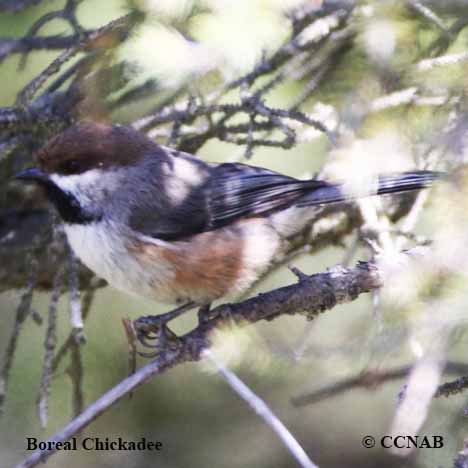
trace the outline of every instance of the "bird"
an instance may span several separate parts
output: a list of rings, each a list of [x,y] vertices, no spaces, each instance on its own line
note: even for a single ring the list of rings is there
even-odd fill
[[[82,263],[114,287],[130,294],[176,305],[175,309],[164,314],[147,317],[147,323],[154,323],[154,329],[167,329],[168,322],[191,308],[198,307],[200,320],[208,313],[210,304],[215,300],[244,292],[266,271],[273,261],[284,249],[289,238],[304,229],[321,206],[345,202],[355,197],[344,189],[344,184],[314,178],[301,180],[260,167],[239,163],[207,163],[193,155],[160,145],[130,126],[89,121],[82,121],[71,126],[49,140],[36,154],[37,164],[16,174],[16,180],[38,183],[60,215],[69,244]],[[375,188],[363,194],[371,196],[418,190],[428,187],[441,175],[435,171],[415,170],[407,172],[379,176]]]

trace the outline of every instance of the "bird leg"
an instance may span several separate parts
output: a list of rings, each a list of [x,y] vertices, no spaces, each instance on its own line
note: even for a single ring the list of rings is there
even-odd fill
[[[202,325],[208,321],[212,318],[209,313],[210,311],[211,303],[207,303],[209,304],[202,305],[198,310],[198,321],[199,325]]]
[[[151,358],[156,357],[165,347],[177,344],[180,339],[169,328],[167,323],[193,308],[197,305],[193,302],[189,302],[179,307],[166,313],[154,316],[143,316],[133,321],[133,327],[135,331],[136,339],[145,347],[155,349],[155,352],[147,353],[138,352],[139,355]]]
[[[128,345],[128,352],[129,376],[135,373],[136,367],[136,356],[137,352],[136,347],[136,333],[132,321],[128,318],[123,318],[122,322],[127,339]]]

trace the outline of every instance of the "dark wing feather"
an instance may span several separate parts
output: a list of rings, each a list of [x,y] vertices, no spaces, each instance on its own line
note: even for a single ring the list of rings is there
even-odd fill
[[[138,215],[138,210],[131,216],[130,223],[132,228],[146,235],[164,240],[179,240],[195,234],[220,228],[226,226],[243,217],[265,215],[271,212],[288,207],[312,190],[329,185],[325,182],[314,180],[302,181],[261,168],[240,164],[225,163],[211,168],[210,176],[202,185],[195,187],[183,203],[166,211],[167,214],[163,217],[149,219]],[[152,211],[146,209],[145,214]]]
[[[212,228],[218,228],[228,224],[242,217],[266,214],[279,209],[286,208],[314,189],[328,185],[324,182],[315,180],[302,181],[261,168],[239,164],[222,164],[215,169],[207,191],[211,214],[210,224]]]
[[[194,160],[193,164],[202,165],[207,178],[199,185],[194,187],[182,203],[176,206],[156,188],[141,193],[129,219],[130,226],[136,231],[149,236],[165,240],[179,240],[195,234],[220,228],[245,217],[260,216],[295,205],[302,207],[347,201],[354,197],[344,192],[340,184],[332,184],[314,179],[302,181],[261,168],[242,164],[227,163],[214,166],[209,166],[199,160]],[[377,190],[371,191],[368,195],[385,194],[410,190],[418,190],[429,186],[433,180],[439,178],[441,174],[428,171],[417,171],[379,177]]]

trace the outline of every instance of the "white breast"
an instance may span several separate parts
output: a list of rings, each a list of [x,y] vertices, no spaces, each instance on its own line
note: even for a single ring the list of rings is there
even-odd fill
[[[158,300],[171,302],[171,298],[165,296],[164,286],[173,276],[170,266],[163,260],[152,263],[150,268],[144,268],[127,249],[123,240],[124,238],[118,227],[110,221],[101,221],[96,223],[81,225],[76,224],[72,225],[66,224],[65,230],[70,244],[75,253],[85,265],[98,275],[108,281],[110,285],[125,292]]]

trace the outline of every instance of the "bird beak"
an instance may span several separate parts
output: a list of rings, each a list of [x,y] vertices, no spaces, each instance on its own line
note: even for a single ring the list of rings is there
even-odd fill
[[[14,179],[25,181],[44,182],[49,182],[49,176],[39,168],[35,167],[31,167],[23,170],[19,172],[14,175]]]

